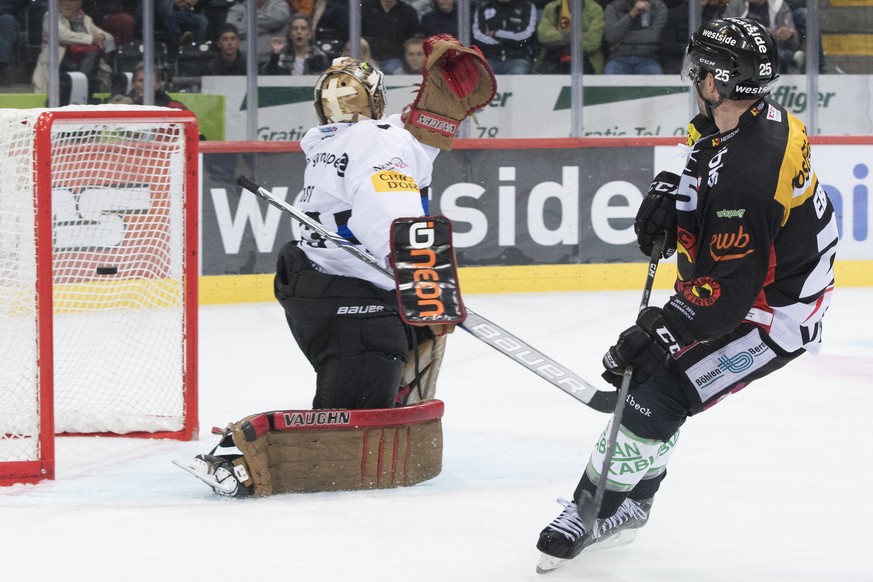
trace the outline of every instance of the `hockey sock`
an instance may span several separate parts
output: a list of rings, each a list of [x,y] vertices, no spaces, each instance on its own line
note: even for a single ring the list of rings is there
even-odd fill
[[[672,455],[679,438],[679,429],[666,442],[660,443],[656,459],[651,464],[643,477],[644,480],[650,480],[665,474],[667,465]]]
[[[653,478],[645,478],[640,481],[628,495],[629,498],[639,502],[653,498],[659,489],[661,483],[666,476],[666,470],[659,475]]]
[[[656,479],[665,474],[667,464],[678,439],[678,431],[666,442],[640,438],[622,425],[619,430],[611,465],[607,479],[603,502],[598,517],[602,518],[611,516],[632,490],[644,479],[650,480],[654,486]],[[574,494],[574,499],[579,499],[583,490],[588,490],[593,496],[600,478],[600,469],[603,465],[606,449],[607,437],[611,423],[606,427],[589,459],[585,472]]]
[[[659,448],[658,457],[646,473],[642,480],[632,489],[628,496],[632,499],[639,501],[653,498],[659,489],[661,483],[666,476],[666,470],[668,462],[672,455],[679,436],[679,431],[677,430],[672,437]]]

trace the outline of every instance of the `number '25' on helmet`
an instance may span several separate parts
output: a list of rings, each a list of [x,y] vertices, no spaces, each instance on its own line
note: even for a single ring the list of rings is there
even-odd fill
[[[779,77],[778,52],[773,38],[764,26],[753,20],[741,18],[723,18],[709,21],[701,26],[692,36],[687,46],[682,72],[682,79],[696,84],[708,72],[713,74],[718,92],[722,99],[740,100],[757,98],[768,94],[774,87]]]
[[[335,59],[330,67],[317,79],[314,89],[314,105],[317,116],[321,124],[344,122],[356,122],[363,118],[376,120],[381,119],[385,108],[386,98],[382,72],[376,69],[368,62],[348,57],[340,57]]]

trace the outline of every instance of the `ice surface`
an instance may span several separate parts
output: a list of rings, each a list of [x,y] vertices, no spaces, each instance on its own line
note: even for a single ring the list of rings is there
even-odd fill
[[[818,357],[806,356],[686,423],[649,523],[631,546],[591,553],[569,567],[544,576],[535,574],[537,533],[561,510],[554,498],[570,496],[606,419],[461,330],[450,337],[437,395],[445,402],[443,471],[436,479],[408,488],[376,491],[284,495],[244,500],[216,498],[207,487],[169,462],[210,450],[217,440],[209,430],[261,410],[309,407],[315,377],[296,348],[277,304],[201,307],[200,349],[201,441],[188,443],[88,437],[58,439],[56,481],[0,488],[0,578],[3,582],[253,580],[390,582],[579,580],[621,582],[872,581],[873,505],[867,492],[873,473],[869,439],[873,392],[873,333],[870,326],[871,289],[838,289],[825,321],[823,353]],[[478,312],[599,386],[600,357],[618,333],[634,320],[639,292],[470,295],[465,300]],[[667,293],[655,292],[651,304],[662,303]]]

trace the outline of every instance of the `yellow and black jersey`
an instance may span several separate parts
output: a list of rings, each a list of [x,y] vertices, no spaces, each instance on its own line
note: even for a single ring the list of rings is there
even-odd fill
[[[809,140],[802,122],[773,101],[761,99],[741,117],[736,128],[728,132],[699,136],[691,149],[679,186],[677,247],[678,275],[675,290],[665,309],[668,319],[695,341],[705,341],[726,334],[745,320],[757,324],[782,348],[790,353],[803,348],[816,352],[821,338],[821,319],[828,305],[834,282],[833,265],[838,241],[837,226],[833,207],[812,169]]]

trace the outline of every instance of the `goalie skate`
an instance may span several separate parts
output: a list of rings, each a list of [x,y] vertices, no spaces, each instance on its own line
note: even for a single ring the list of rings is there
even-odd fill
[[[234,467],[230,461],[221,457],[210,455],[197,455],[193,461],[171,460],[172,463],[194,476],[211,487],[217,495],[232,497],[245,497],[251,495],[251,490],[240,482],[247,479],[246,475],[238,476],[237,471],[244,471],[244,467],[238,466]]]

